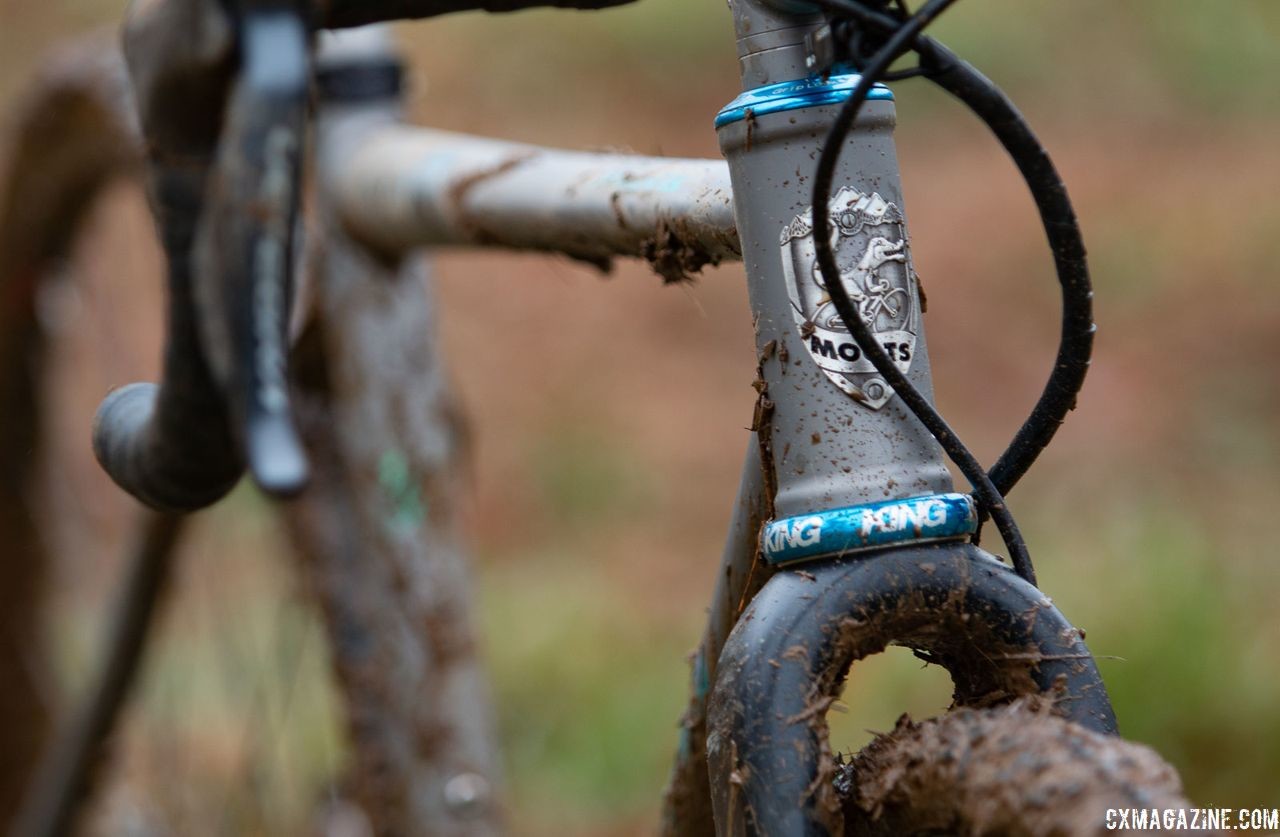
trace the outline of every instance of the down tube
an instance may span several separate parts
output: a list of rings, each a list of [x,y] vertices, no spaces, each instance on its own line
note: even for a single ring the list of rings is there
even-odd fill
[[[738,618],[772,574],[769,567],[759,559],[759,532],[771,516],[770,498],[766,490],[757,436],[753,432],[750,437],[705,631],[692,662],[690,701],[681,723],[679,748],[664,796],[662,833],[668,837],[686,837],[715,834],[706,747],[708,694],[717,674],[717,664],[723,647]]]

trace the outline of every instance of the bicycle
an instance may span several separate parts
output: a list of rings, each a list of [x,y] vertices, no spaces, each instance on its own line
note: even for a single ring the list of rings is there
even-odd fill
[[[759,397],[735,518],[706,637],[695,665],[695,691],[668,803],[668,831],[694,834],[717,825],[721,832],[814,833],[844,829],[822,716],[851,663],[893,641],[909,645],[952,672],[958,705],[981,705],[1031,693],[1049,693],[1060,712],[1086,729],[1113,734],[1115,722],[1083,639],[1034,588],[1030,561],[1001,499],[1050,440],[1082,381],[1092,329],[1083,257],[1064,193],[1045,157],[1023,168],[1039,200],[1064,280],[1068,326],[1061,363],[1038,409],[990,475],[978,467],[929,405],[928,363],[893,156],[891,93],[872,84],[904,48],[915,46],[929,75],[982,114],[1021,163],[1039,153],[1038,143],[992,86],[919,32],[948,2],[931,2],[916,16],[832,0],[833,19],[792,3],[736,3],[747,93],[717,118],[730,169],[705,162],[606,158],[408,132],[395,126],[396,69],[379,46],[354,47],[321,73],[331,112],[320,116],[319,167],[345,164],[323,192],[330,208],[361,242],[328,242],[339,257],[376,271],[376,257],[427,244],[466,243],[553,250],[596,263],[621,255],[645,257],[670,281],[718,260],[746,256],[758,320]],[[154,52],[133,68],[147,128],[153,146],[175,145],[207,167],[216,149],[222,192],[196,228],[197,207],[210,199],[202,180],[180,166],[159,167],[155,184],[175,283],[169,363],[163,388],[119,390],[102,408],[95,446],[108,471],[137,497],[163,509],[206,506],[238,481],[243,458],[263,489],[285,495],[300,489],[307,466],[303,448],[352,450],[321,405],[307,404],[294,431],[284,366],[298,150],[307,75],[256,72],[284,55],[295,68],[306,65],[305,30],[299,14],[251,5],[244,9],[240,41],[244,67],[221,144],[214,149],[198,114],[183,125],[155,94],[174,55]],[[325,375],[377,381],[368,366],[356,371],[316,357],[316,332],[298,338],[302,392],[324,401]],[[320,467],[316,484],[357,494],[296,513],[303,540],[322,516],[339,519],[368,502],[349,473],[327,478]],[[989,514],[1002,532],[1021,580],[967,541]],[[978,499],[952,492],[938,447],[962,465]],[[797,167],[829,126],[812,197]],[[1169,777],[1157,770],[1118,792],[1174,795]],[[329,329],[351,318],[353,295],[323,301]],[[857,165],[835,158],[853,125]],[[1045,711],[1009,712],[1023,724],[1054,723]],[[335,24],[364,21],[351,5],[333,10]],[[860,426],[817,425],[853,409]],[[775,183],[797,168],[789,204]],[[327,277],[339,289],[354,271],[347,265]],[[888,300],[905,300],[911,315],[902,321]],[[734,195],[769,194],[770,201],[730,202]],[[858,39],[881,40],[874,53],[858,52]],[[454,799],[477,800],[476,783]],[[468,805],[443,806],[446,820]],[[152,408],[163,428],[147,430]],[[815,322],[826,305],[839,315]],[[886,311],[894,328],[875,328]]]

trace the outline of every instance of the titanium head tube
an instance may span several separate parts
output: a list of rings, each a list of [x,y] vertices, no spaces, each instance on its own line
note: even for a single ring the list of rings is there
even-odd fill
[[[818,557],[815,532],[798,526],[803,517],[830,510],[929,496],[953,498],[952,483],[936,441],[876,374],[833,309],[814,253],[811,204],[812,170],[834,115],[856,81],[856,76],[809,77],[805,64],[804,36],[822,23],[801,4],[732,1],[745,91],[716,118],[720,144],[729,166],[757,336],[761,378],[757,421],[766,473],[776,479],[775,518],[796,520],[796,528],[766,535],[766,557],[786,559],[789,547],[805,547],[805,557]],[[842,281],[881,344],[917,388],[933,397],[918,282],[913,268],[893,137],[895,110],[891,91],[877,86],[850,136],[834,185],[831,211]],[[944,523],[951,507],[892,509],[874,522],[906,527],[918,512]],[[973,529],[962,508],[939,534],[958,538]],[[829,552],[845,551],[852,543],[844,540]]]

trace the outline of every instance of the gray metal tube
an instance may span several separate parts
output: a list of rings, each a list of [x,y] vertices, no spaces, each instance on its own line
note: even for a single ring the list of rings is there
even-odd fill
[[[709,613],[706,629],[693,661],[691,698],[681,723],[680,745],[665,794],[661,833],[665,837],[692,837],[715,834],[706,753],[707,719],[707,698],[716,676],[721,651],[740,615],[775,571],[771,566],[760,559],[759,537],[762,526],[772,517],[771,497],[766,491],[758,438],[753,432],[750,438]]]
[[[951,491],[952,483],[935,440],[875,374],[831,309],[813,253],[811,222],[812,162],[822,145],[835,105],[821,105],[768,113],[761,107],[751,117],[721,125],[719,136],[733,176],[750,293],[756,324],[762,395],[756,428],[766,449],[765,471],[776,478],[775,510],[778,517],[811,514],[815,511]],[[840,225],[836,233],[843,282],[860,301],[875,332],[919,390],[933,396],[917,279],[911,264],[892,129],[895,123],[894,102],[882,97],[867,104],[850,139],[837,176],[832,214]]]
[[[295,350],[296,399],[316,474],[310,490],[287,507],[291,528],[330,631],[331,658],[347,714],[352,759],[346,787],[376,834],[430,834],[439,837],[485,837],[502,833],[501,778],[491,700],[476,645],[467,550],[456,528],[465,464],[459,412],[444,371],[429,273],[420,254],[389,264],[347,237],[334,215],[328,183],[321,180],[314,222],[319,243],[308,322]],[[349,159],[364,137],[398,122],[401,102],[392,91],[322,101],[317,113],[315,146],[320,171],[333,172],[334,161]],[[384,66],[393,58],[385,29],[368,29],[325,38],[320,68],[360,73],[361,68]]]
[[[737,34],[737,46],[744,89],[748,90],[774,83],[803,78],[809,75],[804,44],[805,36],[822,24],[823,17],[816,6],[805,0],[728,0]]]
[[[395,252],[426,245],[492,246],[558,252],[605,267],[615,256],[647,257],[664,275],[693,272],[705,265],[741,258],[728,173],[723,161],[655,158],[621,154],[562,151],[433,130],[389,126],[365,138],[348,156],[328,159],[325,179],[335,185],[334,196],[344,223],[358,239],[381,250]]]

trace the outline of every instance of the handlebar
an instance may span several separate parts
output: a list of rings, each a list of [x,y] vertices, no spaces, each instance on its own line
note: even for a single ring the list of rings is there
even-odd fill
[[[215,151],[185,159],[153,154],[152,197],[168,264],[169,320],[162,384],[134,384],[112,392],[98,409],[92,441],[98,461],[116,483],[145,504],[161,510],[188,511],[207,506],[232,490],[247,463],[257,483],[267,492],[285,496],[303,488],[308,466],[290,412],[285,370],[294,231],[298,202],[299,163],[309,85],[309,56],[304,8],[260,0],[247,0],[238,16],[239,73],[228,99],[223,132]],[[191,109],[207,102],[184,103]]]
[[[421,18],[462,11],[479,10],[490,12],[510,12],[539,7],[591,10],[623,5],[633,0],[332,0],[325,9],[323,24],[326,28],[344,28],[397,19]]]
[[[244,469],[231,435],[224,402],[214,383],[198,342],[192,273],[190,260],[204,179],[176,169],[163,169],[153,177],[152,199],[169,268],[168,341],[164,352],[163,385],[135,384],[113,391],[101,405],[94,420],[93,445],[98,461],[117,484],[145,504],[161,510],[188,511],[210,505],[233,488]]]
[[[247,466],[259,486],[278,497],[294,494],[304,486],[309,468],[290,409],[286,367],[301,154],[310,82],[310,30],[313,23],[329,29],[474,9],[503,12],[541,6],[590,10],[621,5],[631,0],[330,0],[234,0],[225,7],[214,0],[175,0],[138,6],[137,17],[126,26],[126,49],[151,157],[151,195],[168,265],[169,334],[161,385],[135,384],[112,392],[98,409],[92,441],[100,464],[118,485],[146,504],[166,511],[190,511],[209,505],[230,491]]]

